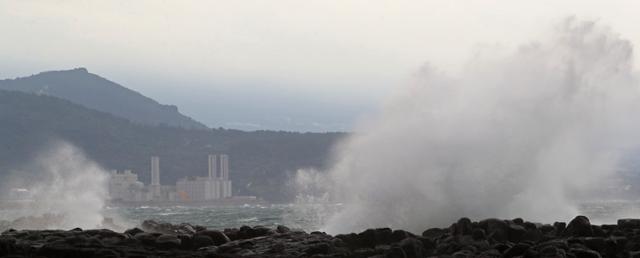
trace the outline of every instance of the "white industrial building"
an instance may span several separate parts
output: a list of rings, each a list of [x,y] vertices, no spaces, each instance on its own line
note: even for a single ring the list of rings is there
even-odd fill
[[[150,161],[151,165],[150,170],[151,177],[150,184],[146,187],[142,182],[138,181],[138,176],[130,170],[125,170],[124,172],[112,171],[110,175],[109,186],[109,192],[111,200],[118,201],[132,202],[149,201],[203,201],[227,198],[232,196],[232,185],[229,179],[228,156],[224,154],[218,156],[214,155],[208,155],[208,177],[190,177],[179,180],[175,186],[171,185],[160,185],[160,159],[156,156],[152,156]]]
[[[111,171],[109,183],[108,187],[110,196],[112,200],[143,200],[147,198],[143,195],[144,184],[138,180],[138,176],[130,170],[125,170],[124,172],[120,172],[116,170]]]
[[[228,166],[228,155],[222,154],[219,157],[219,163],[216,155],[208,155],[208,177],[190,177],[179,180],[176,184],[177,195],[181,200],[190,201],[202,201],[219,199],[231,197],[232,195],[232,184],[228,177],[229,173]]]

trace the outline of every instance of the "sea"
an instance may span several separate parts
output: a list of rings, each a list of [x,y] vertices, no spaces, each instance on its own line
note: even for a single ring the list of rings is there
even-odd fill
[[[129,222],[136,224],[149,219],[177,224],[182,223],[189,223],[195,225],[200,225],[215,229],[236,228],[244,225],[253,226],[259,225],[273,227],[280,225],[285,225],[292,228],[301,229],[307,232],[321,230],[324,222],[328,219],[330,215],[342,208],[341,204],[247,204],[243,205],[213,206],[201,206],[197,207],[185,206],[175,206],[157,207],[149,206],[127,207],[107,207],[107,213]],[[580,215],[585,215],[595,224],[615,224],[618,218],[633,218],[640,217],[640,201],[631,201],[627,200],[609,201],[596,201],[580,204]],[[459,218],[451,218],[452,223]]]
[[[244,225],[251,226],[260,225],[270,227],[274,227],[278,225],[284,225],[291,228],[304,230],[309,232],[319,230],[330,215],[337,211],[341,208],[341,204],[245,204],[239,205],[193,206],[148,206],[126,207],[106,207],[105,216],[117,218],[115,221],[123,221],[130,225],[140,223],[145,220],[153,220],[175,224],[186,223],[203,226],[214,229],[236,228]]]

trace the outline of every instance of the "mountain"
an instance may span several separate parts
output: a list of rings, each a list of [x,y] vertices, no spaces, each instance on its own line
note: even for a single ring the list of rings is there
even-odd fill
[[[48,142],[61,140],[66,141],[82,149],[86,155],[106,169],[131,169],[139,175],[141,181],[149,184],[149,156],[156,155],[160,157],[161,179],[162,184],[174,184],[177,179],[187,176],[204,176],[207,172],[207,155],[211,153],[229,153],[230,178],[234,183],[234,195],[257,195],[271,201],[290,201],[292,191],[287,185],[296,169],[312,167],[322,169],[327,165],[331,150],[336,142],[347,134],[339,133],[301,133],[266,131],[247,132],[235,130],[216,129],[196,130],[166,126],[154,126],[137,123],[51,96],[0,90],[0,181],[12,171],[18,171],[32,159],[33,155],[48,145]]]
[[[124,118],[137,123],[149,125],[165,125],[177,127],[196,129],[207,129],[205,125],[179,112],[176,106],[160,104],[156,101],[141,94],[94,74],[90,73],[84,68],[78,68],[72,70],[43,72],[32,76],[14,79],[0,80],[0,89],[27,92],[58,97],[86,107]]]

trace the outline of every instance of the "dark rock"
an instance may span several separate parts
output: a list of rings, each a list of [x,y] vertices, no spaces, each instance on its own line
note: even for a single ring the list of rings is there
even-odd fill
[[[176,248],[180,247],[180,246],[182,242],[177,236],[168,234],[162,234],[156,238],[155,243],[157,247],[169,249]]]
[[[145,220],[141,225],[142,229],[147,232],[162,233],[162,234],[177,235],[183,234],[192,235],[196,232],[194,228],[188,223],[183,223],[178,225],[174,225],[169,223],[161,222],[157,222],[153,220]]]
[[[248,239],[275,234],[275,231],[271,229],[261,226],[250,227],[248,226],[243,226],[236,232],[232,232],[232,235],[228,235],[226,229],[224,233],[232,240],[247,239]],[[233,235],[236,239],[235,239],[231,237]]]
[[[528,229],[526,233],[522,236],[522,241],[527,241],[531,242],[536,243],[542,240],[543,238],[543,234],[541,230],[537,229]]]
[[[584,249],[572,249],[574,248],[570,249],[570,253],[572,253],[577,258],[601,258],[601,256],[599,253],[592,250]]]
[[[290,232],[290,229],[287,227],[282,225],[278,225],[276,229],[276,232],[279,233],[286,233]]]
[[[408,257],[402,248],[397,247],[393,247],[395,248],[391,248],[388,252],[385,253],[384,257],[387,258],[404,258]]]
[[[100,249],[95,252],[95,257],[110,258],[116,258],[120,257],[119,253],[113,250],[107,249]]]
[[[481,253],[480,253],[479,257],[486,257],[484,258],[493,257],[501,257],[501,252],[495,249],[489,249],[487,250],[486,250]]]
[[[471,220],[468,218],[464,217],[457,220],[459,221],[455,223],[450,227],[450,231],[452,235],[470,235],[472,231]]]
[[[422,234],[422,236],[428,238],[438,238],[442,236],[446,233],[446,231],[445,229],[435,228],[425,230]]]
[[[380,228],[376,229],[368,229],[358,234],[358,238],[361,245],[366,246],[370,246],[372,247],[376,245],[383,244],[387,244],[391,242],[392,230],[388,228]]]
[[[393,243],[398,242],[404,239],[411,237],[415,237],[416,236],[411,233],[403,230],[394,230],[391,235],[390,238],[390,242]]]
[[[422,242],[415,238],[411,237],[412,238],[406,238],[399,243],[399,245],[407,256],[410,257],[423,257],[426,255],[426,251],[423,246]]]
[[[504,252],[503,257],[511,257],[520,256],[524,254],[531,246],[529,244],[523,243],[518,243]]]
[[[351,234],[340,234],[335,236],[336,238],[341,240],[344,244],[352,249],[356,249],[357,247],[361,247],[362,245],[360,242],[358,235],[354,233],[349,233]]]
[[[211,237],[210,237],[206,235],[196,234],[189,242],[189,246],[192,248],[197,249],[208,246],[211,246],[215,244]]]
[[[1,236],[3,237],[0,237],[0,256],[4,256],[13,253],[15,250],[16,239],[9,237],[5,236]]]
[[[269,248],[268,253],[272,253],[279,254],[284,252],[286,247],[283,243],[279,242],[273,245]]]
[[[605,237],[606,235],[605,231],[599,226],[595,225],[591,225],[592,230],[594,238],[595,237]]]
[[[460,250],[462,251],[458,251],[452,254],[452,257],[457,258],[465,258],[474,257],[474,253],[468,250]]]
[[[518,225],[524,226],[524,220],[521,218],[516,218],[512,220],[512,222]]]
[[[552,245],[548,245],[540,249],[539,250],[539,254],[544,257],[558,257],[560,253],[559,250],[559,249]]]
[[[564,236],[585,237],[593,236],[593,230],[592,230],[590,222],[588,218],[584,216],[577,216],[569,223],[563,234]]]
[[[479,222],[479,226],[487,233],[489,237],[497,241],[507,241],[509,237],[509,225],[505,221],[497,219],[486,219]]]
[[[587,248],[600,252],[604,252],[607,247],[607,244],[604,238],[602,237],[588,237],[584,239],[584,243]]]
[[[126,234],[130,234],[128,235],[134,236],[139,233],[143,233],[144,232],[143,230],[136,227],[136,228],[129,229],[124,232]]]
[[[544,234],[547,234],[552,232],[556,229],[555,228],[554,226],[548,224],[544,224],[537,228]]]
[[[561,233],[565,231],[566,227],[566,223],[564,222],[556,222],[553,224],[554,230],[555,228],[556,235],[560,235]]]
[[[196,233],[196,235],[204,235],[210,237],[212,241],[213,241],[215,245],[221,245],[227,243],[231,241],[229,237],[222,232],[217,230],[204,230]]]
[[[148,245],[152,245],[156,243],[156,239],[158,236],[158,234],[156,233],[148,233],[144,232],[146,233],[140,233],[135,235],[134,238],[143,244]]]
[[[421,241],[424,248],[427,249],[433,249],[437,247],[437,242],[432,239],[424,237],[417,237],[417,239]]]
[[[392,230],[388,228],[369,229],[361,232],[334,236],[321,232],[308,233],[279,227],[275,230],[263,227],[243,227],[239,229],[227,229],[223,232],[203,229],[191,234],[179,234],[179,230],[191,231],[185,225],[155,224],[156,229],[167,230],[170,234],[132,229],[120,233],[109,230],[33,230],[7,231],[0,235],[0,257],[239,257],[243,256],[254,257],[524,257],[574,257],[578,258],[615,257],[640,257],[640,228],[620,222],[622,226],[614,225],[592,226],[586,218],[577,217],[566,228],[557,222],[554,226],[531,223],[523,220],[507,220],[489,219],[476,223],[464,218],[455,223],[448,229],[431,229],[418,236],[403,230]],[[583,236],[589,234],[589,229],[593,236]]]
[[[536,247],[541,250],[548,246],[552,246],[559,249],[568,250],[569,248],[569,246],[566,240],[560,239],[556,239],[548,241],[541,243],[539,243]]]
[[[331,248],[327,243],[319,243],[321,244],[316,244],[309,247],[305,250],[305,254],[309,255],[324,254],[328,254]]]
[[[617,222],[617,226],[622,229],[640,229],[640,219],[632,219],[629,218],[625,219],[619,219]]]
[[[629,252],[627,257],[632,258],[640,258],[640,251],[633,251]]]
[[[508,244],[504,243],[498,243],[494,245],[493,244],[492,249],[498,250],[501,253],[503,253],[512,247]]]
[[[477,228],[473,230],[472,234],[472,238],[475,240],[482,240],[486,239],[486,235],[484,230],[480,228]]]
[[[514,242],[515,243],[520,242],[523,238],[523,237],[527,232],[524,226],[518,224],[512,223],[510,223],[507,228],[508,236],[508,241]]]

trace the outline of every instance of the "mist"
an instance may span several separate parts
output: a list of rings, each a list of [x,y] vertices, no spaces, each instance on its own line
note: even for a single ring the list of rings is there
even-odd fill
[[[108,174],[105,170],[85,156],[81,150],[66,142],[56,142],[49,145],[36,155],[32,161],[13,173],[10,179],[3,183],[2,187],[6,189],[13,188],[22,188],[30,191],[27,199],[19,209],[3,209],[3,220],[13,220],[11,227],[19,229],[69,229],[77,227],[87,228],[110,227],[104,224],[104,210],[108,195],[107,186]]]
[[[427,64],[417,72],[409,85],[400,89],[385,105],[384,110],[374,118],[361,123],[353,136],[344,141],[335,153],[335,164],[319,182],[313,189],[321,188],[330,193],[332,200],[343,203],[343,208],[325,222],[324,230],[330,233],[351,232],[373,227],[403,228],[417,232],[433,226],[448,226],[451,221],[460,217],[479,219],[491,217],[508,218],[523,217],[533,221],[550,222],[569,219],[579,214],[578,205],[583,197],[598,187],[600,180],[615,177],[619,161],[627,151],[638,145],[638,122],[635,118],[640,102],[636,72],[633,67],[633,46],[609,28],[599,23],[569,18],[557,25],[542,39],[521,45],[513,51],[491,48],[479,50],[456,76],[448,75]],[[300,171],[301,178],[308,178],[313,171]],[[312,185],[308,180],[298,180]]]

